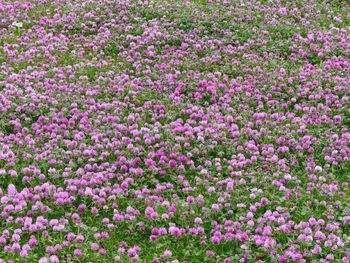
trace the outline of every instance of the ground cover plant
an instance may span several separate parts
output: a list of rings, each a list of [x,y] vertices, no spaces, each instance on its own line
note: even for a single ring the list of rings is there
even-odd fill
[[[0,262],[282,262],[350,262],[350,1],[299,0],[291,1],[236,1],[34,0],[0,0]]]

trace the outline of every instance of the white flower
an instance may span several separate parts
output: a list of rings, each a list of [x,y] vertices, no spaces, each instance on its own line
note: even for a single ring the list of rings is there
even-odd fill
[[[12,25],[19,28],[23,27],[23,23],[21,22],[13,22]]]

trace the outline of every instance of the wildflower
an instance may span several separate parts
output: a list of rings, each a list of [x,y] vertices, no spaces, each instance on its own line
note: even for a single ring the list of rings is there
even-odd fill
[[[23,23],[21,22],[13,22],[12,25],[18,28],[19,28],[23,27]]]

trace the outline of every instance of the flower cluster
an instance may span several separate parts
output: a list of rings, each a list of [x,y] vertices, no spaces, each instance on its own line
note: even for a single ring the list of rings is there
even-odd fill
[[[350,28],[350,5],[344,1],[239,1],[217,0],[200,1],[86,0],[26,0],[22,1],[0,1],[0,262],[223,262],[350,262]]]

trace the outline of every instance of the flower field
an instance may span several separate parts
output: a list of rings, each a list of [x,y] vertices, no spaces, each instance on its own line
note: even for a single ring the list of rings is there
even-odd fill
[[[247,262],[321,262],[350,263],[350,1],[296,0],[231,0],[161,0],[0,0],[0,262],[144,262],[148,263]]]

